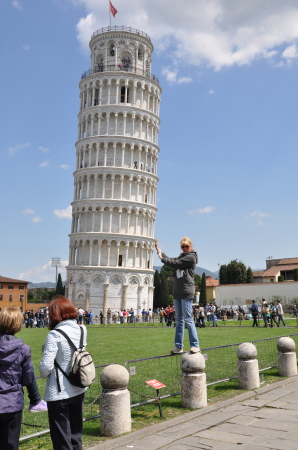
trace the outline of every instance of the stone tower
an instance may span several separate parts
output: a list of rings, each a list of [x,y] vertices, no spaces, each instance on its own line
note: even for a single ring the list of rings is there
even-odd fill
[[[76,169],[74,173],[74,199],[72,203],[72,227],[70,237],[70,250],[67,274],[66,294],[76,307],[90,308],[95,315],[102,309],[105,317],[108,307],[113,311],[133,308],[136,315],[140,315],[141,309],[153,308],[153,274],[154,228],[156,212],[157,164],[159,150],[158,143],[160,98],[161,90],[158,79],[151,72],[153,45],[148,35],[136,29],[118,26],[99,29],[93,34],[90,41],[91,59],[91,68],[83,73],[80,83],[80,105],[78,131],[78,139],[76,145]]]

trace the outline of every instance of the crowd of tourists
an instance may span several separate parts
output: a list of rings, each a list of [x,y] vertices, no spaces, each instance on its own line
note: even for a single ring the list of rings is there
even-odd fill
[[[197,327],[204,328],[207,322],[211,322],[214,327],[218,326],[218,320],[224,321],[227,320],[245,320],[254,319],[254,326],[257,326],[255,322],[261,318],[264,322],[264,327],[285,325],[283,308],[280,301],[274,302],[267,302],[262,298],[262,302],[259,306],[253,299],[251,306],[238,306],[226,308],[217,306],[211,302],[205,306],[198,304],[192,304],[192,315],[194,322]],[[176,313],[174,305],[168,305],[167,307],[143,309],[140,313],[136,314],[133,308],[112,311],[109,307],[106,314],[106,321],[102,308],[99,313],[94,315],[92,310],[85,310],[82,308],[77,308],[77,320],[79,324],[89,325],[100,324],[121,324],[138,322],[149,323],[157,322],[166,324],[169,328],[176,325]],[[48,326],[49,321],[48,308],[43,309],[39,309],[35,312],[32,310],[26,310],[23,314],[25,328],[43,328]],[[296,319],[298,315],[298,309],[296,305],[293,305],[292,314]]]
[[[47,326],[49,317],[48,314],[48,308],[44,308],[46,309],[39,309],[35,312],[32,310],[26,310],[24,313],[24,323],[26,328],[32,328],[34,327],[39,328],[43,328]]]

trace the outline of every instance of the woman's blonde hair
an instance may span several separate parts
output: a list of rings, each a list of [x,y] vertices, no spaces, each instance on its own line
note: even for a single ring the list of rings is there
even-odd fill
[[[180,247],[184,244],[188,246],[189,246],[191,251],[194,250],[192,244],[193,246],[191,239],[187,237],[183,237],[180,242]]]
[[[22,328],[24,321],[23,316],[19,307],[15,306],[11,306],[13,307],[7,307],[3,309],[0,313],[0,332],[7,334],[13,335],[19,332]]]

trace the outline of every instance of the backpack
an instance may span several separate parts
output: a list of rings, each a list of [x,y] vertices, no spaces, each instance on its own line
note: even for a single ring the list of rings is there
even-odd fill
[[[55,359],[54,364],[56,371],[56,376],[57,382],[58,392],[61,392],[61,389],[58,374],[58,368],[73,386],[84,388],[91,385],[95,379],[95,367],[93,362],[92,357],[84,348],[83,343],[83,329],[84,328],[80,327],[81,333],[80,340],[80,344],[78,348],[77,348],[65,332],[59,329],[54,330],[62,334],[66,338],[74,352],[72,357],[70,370],[68,375],[64,372]]]

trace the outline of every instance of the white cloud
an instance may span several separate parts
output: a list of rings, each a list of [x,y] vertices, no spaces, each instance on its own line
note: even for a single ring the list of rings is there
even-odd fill
[[[212,213],[215,209],[215,207],[211,206],[206,206],[206,207],[194,209],[187,212],[189,215],[206,214]]]
[[[12,6],[16,9],[21,10],[19,11],[23,11],[23,7],[19,1],[17,0],[13,0],[12,2]]]
[[[40,267],[37,266],[22,273],[18,277],[18,279],[34,282],[34,283],[41,282],[46,282],[50,281],[55,282],[56,272],[55,267],[52,267],[51,260],[44,265]],[[66,278],[66,272],[65,268],[68,264],[68,260],[63,260],[65,261],[61,261],[61,267],[58,267],[58,273],[61,273],[62,279],[65,280]]]
[[[88,49],[90,39],[93,32],[97,30],[97,22],[96,18],[94,14],[90,13],[85,18],[81,18],[78,23],[77,26],[78,39],[83,49]],[[86,4],[87,8],[88,10],[88,4],[87,6]],[[85,3],[85,1],[82,2]]]
[[[167,67],[163,67],[162,70],[162,75],[164,75],[167,81],[171,84],[178,83],[176,84],[188,83],[192,81],[192,78],[190,77],[178,77],[178,70],[171,70]]]
[[[261,220],[260,219],[257,223],[257,226],[264,226],[264,222]]]
[[[26,209],[21,213],[26,216],[33,215],[35,216],[32,218],[32,222],[34,223],[38,223],[42,220],[40,216],[34,215],[36,214],[34,210],[28,208]]]
[[[24,44],[23,47],[24,50],[29,51],[30,51],[30,46],[28,44]]]
[[[215,91],[211,89],[212,90],[209,90],[208,94],[211,95],[212,95],[216,92]]]
[[[64,169],[68,169],[70,166],[67,164],[61,164],[59,167],[59,168]]]
[[[291,0],[251,0],[247,2],[236,0],[202,0],[186,5],[180,0],[137,0],[126,0],[125,5],[117,4],[118,13],[112,24],[117,25],[128,24],[149,34],[154,43],[157,52],[165,53],[169,61],[169,71],[167,79],[173,83],[188,77],[177,77],[178,66],[180,71],[188,65],[197,67],[204,66],[219,70],[225,67],[248,64],[259,58],[273,60],[278,65],[282,52],[286,46],[290,47],[296,44],[298,36],[298,2]],[[77,25],[78,39],[85,52],[89,53],[88,43],[93,32],[108,25],[109,20],[106,3],[93,0],[73,0],[73,3],[85,6],[86,16],[81,18]],[[288,50],[292,59],[292,50]]]
[[[285,59],[288,65],[291,65],[293,62],[298,56],[297,46],[295,45],[290,45],[292,46],[288,46],[283,52],[281,56]]]
[[[39,164],[39,166],[40,168],[44,168],[49,166],[49,160],[47,160]]]
[[[260,218],[268,217],[269,216],[268,213],[264,213],[257,210],[256,211],[252,211],[254,212],[248,214],[248,216]]]
[[[72,209],[71,205],[66,208],[67,209],[61,210],[55,209],[53,212],[54,215],[59,218],[64,218],[71,219],[72,217]]]
[[[10,156],[13,156],[20,151],[25,148],[30,148],[32,143],[28,142],[26,143],[19,144],[13,147],[9,147],[7,150]]]
[[[35,211],[31,209],[27,208],[29,209],[25,209],[22,213],[22,214],[27,215],[35,214]]]
[[[292,45],[288,47],[287,47],[284,51],[281,56],[287,59],[292,58],[297,58],[298,56],[297,47],[296,45]]]
[[[38,149],[39,150],[44,153],[48,153],[49,151],[49,149],[45,147],[39,146]]]

